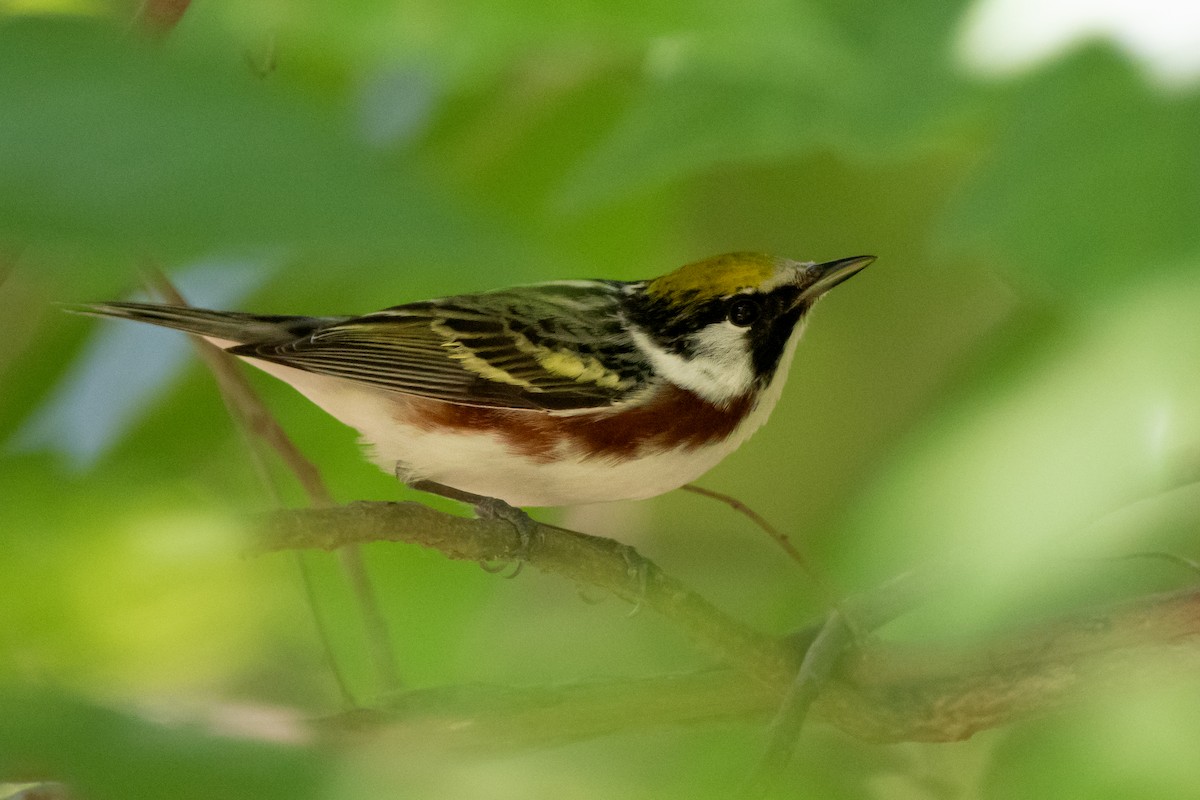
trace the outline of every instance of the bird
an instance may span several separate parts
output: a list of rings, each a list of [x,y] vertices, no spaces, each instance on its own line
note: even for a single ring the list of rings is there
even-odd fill
[[[332,416],[358,431],[371,461],[410,486],[470,503],[482,514],[512,519],[519,527],[526,507],[554,507],[654,497],[694,481],[743,444],[768,418],[779,399],[811,308],[823,295],[873,262],[875,256],[858,256],[820,263],[799,261],[753,252],[735,252],[699,260],[649,280],[559,280],[407,303],[359,316],[278,316],[138,302],[104,302],[77,305],[69,310],[96,316],[124,318],[192,333],[288,384]]]

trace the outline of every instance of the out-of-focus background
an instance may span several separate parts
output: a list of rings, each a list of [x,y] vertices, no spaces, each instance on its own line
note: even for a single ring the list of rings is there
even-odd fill
[[[292,721],[342,709],[292,555],[243,557],[248,517],[272,505],[210,378],[179,334],[64,315],[54,303],[133,296],[143,266],[161,265],[193,303],[271,313],[352,313],[434,296],[553,278],[648,278],[707,255],[743,248],[817,260],[874,252],[880,260],[820,304],[770,426],[700,482],[738,497],[804,544],[834,585],[858,591],[931,559],[966,555],[967,588],[884,631],[901,641],[983,635],[1056,610],[1184,584],[1190,575],[1162,562],[1107,560],[1143,550],[1197,556],[1200,432],[1200,20],[1192,2],[750,0],[736,4],[671,0],[602,3],[198,0],[162,42],[138,33],[133,0],[0,0],[0,781],[56,774],[90,797],[485,798],[729,797],[764,745],[764,721],[628,733],[531,752],[411,758],[384,740],[334,750],[287,742]],[[1098,692],[1089,706],[945,745],[865,745],[817,723],[807,730],[783,794],[829,798],[1196,797],[1200,683]],[[612,599],[592,605],[566,582],[527,570],[512,582],[416,548],[378,544],[364,548],[406,686],[493,683],[527,686],[698,669],[709,663],[674,627]],[[538,517],[627,541],[748,625],[779,634],[812,620],[823,607],[809,580],[745,519],[696,495],[674,494],[646,502],[538,512]],[[352,433],[270,378],[250,377],[341,501],[413,497],[359,457]],[[356,699],[368,704],[379,691],[353,600],[332,554],[304,554],[319,612]],[[303,499],[279,469],[289,504]]]

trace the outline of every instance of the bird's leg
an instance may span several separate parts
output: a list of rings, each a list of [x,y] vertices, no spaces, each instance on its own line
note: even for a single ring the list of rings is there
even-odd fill
[[[508,522],[515,528],[519,538],[519,547],[514,556],[518,563],[518,571],[528,555],[536,527],[534,520],[522,509],[515,507],[500,499],[472,493],[429,480],[417,480],[406,483],[411,488],[469,504],[473,507],[478,516],[485,519],[500,519]]]

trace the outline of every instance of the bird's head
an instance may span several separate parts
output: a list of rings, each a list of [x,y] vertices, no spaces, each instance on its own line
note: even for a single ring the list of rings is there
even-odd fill
[[[769,385],[785,355],[801,329],[804,318],[818,298],[874,261],[874,256],[859,256],[822,263],[802,262],[756,253],[730,253],[691,263],[657,279],[633,284],[628,300],[630,320],[635,327],[635,338],[661,376],[714,402],[723,403]]]

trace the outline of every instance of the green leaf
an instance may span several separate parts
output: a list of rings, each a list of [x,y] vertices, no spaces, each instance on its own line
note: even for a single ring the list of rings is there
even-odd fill
[[[1099,684],[1089,692],[1087,704],[1071,713],[1013,729],[999,744],[982,777],[980,796],[995,800],[1025,800],[1029,798],[1086,797],[1090,800],[1128,800],[1148,797],[1157,800],[1183,800],[1193,798],[1200,778],[1200,764],[1194,757],[1195,718],[1200,709],[1200,695],[1185,671],[1156,668],[1150,655],[1142,662],[1131,661],[1124,684],[1116,688]]]
[[[1012,107],[996,136],[995,147],[984,158],[949,211],[940,232],[943,252],[981,254],[994,264],[1020,274],[1027,281],[1072,294],[1137,282],[1167,271],[1193,268],[1200,251],[1200,95],[1158,95],[1140,79],[1132,66],[1110,49],[1095,47],[1078,54],[1047,73],[1039,73],[1013,89]]]
[[[963,82],[952,72],[950,49],[959,3],[926,2],[891,5],[866,14],[834,4],[793,4],[786,12],[742,24],[691,33],[650,49],[642,91],[612,132],[580,166],[564,191],[563,205],[585,208],[722,164],[798,158],[824,150],[871,161],[908,157],[938,146],[963,113],[969,95]]]
[[[73,796],[118,800],[173,798],[177,800],[209,800],[216,797],[303,798],[319,796],[324,768],[319,759],[303,748],[210,734],[195,728],[157,724],[122,712],[110,710],[67,695],[22,687],[0,687],[0,775],[36,776],[66,783]]]
[[[387,168],[331,111],[309,98],[255,83],[249,75],[234,77],[221,65],[170,58],[102,25],[68,20],[22,18],[0,24],[0,237],[26,242],[78,242],[168,252],[172,250],[281,245],[336,248],[340,252],[442,253],[479,239],[469,220],[413,173]]]
[[[940,604],[934,624],[941,632],[964,623],[989,625],[1016,615],[1045,613],[1044,594],[1088,578],[1088,570],[1105,570],[1110,582],[1121,569],[1103,562],[1102,557],[1188,546],[1177,538],[1179,524],[1166,525],[1150,510],[1173,489],[1194,480],[1194,454],[1200,443],[1200,328],[1195,323],[1200,279],[1194,274],[1166,279],[1094,308],[1068,332],[1061,332],[1001,382],[981,376],[991,391],[970,393],[945,409],[903,446],[896,447],[890,463],[851,504],[853,522],[836,536],[860,568],[872,562],[894,572],[899,564],[954,559],[964,577],[968,599],[949,608]]]

